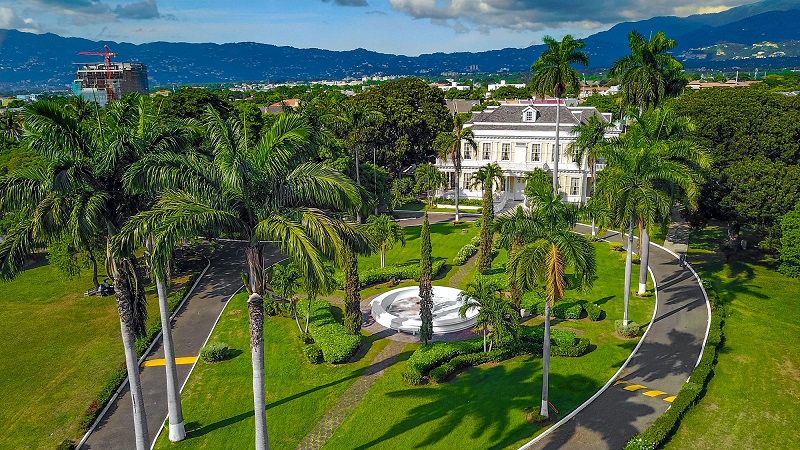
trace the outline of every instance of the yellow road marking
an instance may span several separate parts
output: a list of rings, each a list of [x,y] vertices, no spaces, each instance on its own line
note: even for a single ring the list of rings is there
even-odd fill
[[[642,389],[646,389],[646,386],[635,384],[622,388],[628,391],[634,391]]]
[[[164,366],[167,364],[164,358],[158,359],[148,360],[142,363],[142,367]],[[192,364],[196,362],[197,358],[196,356],[192,357],[181,357],[175,358],[176,364]]]
[[[649,390],[651,391],[643,392],[643,395],[651,397],[656,397],[662,395],[667,394],[666,392],[658,390]]]
[[[676,396],[671,396],[663,399],[663,400],[668,402],[671,403],[675,400]]]
[[[619,380],[615,382],[614,385],[625,384],[629,383],[628,382],[624,380]]]

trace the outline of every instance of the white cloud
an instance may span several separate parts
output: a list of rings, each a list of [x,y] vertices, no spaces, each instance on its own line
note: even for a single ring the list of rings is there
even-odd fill
[[[39,25],[33,18],[21,18],[11,8],[5,7],[0,7],[0,28],[11,29],[15,29],[26,32],[40,32]]]

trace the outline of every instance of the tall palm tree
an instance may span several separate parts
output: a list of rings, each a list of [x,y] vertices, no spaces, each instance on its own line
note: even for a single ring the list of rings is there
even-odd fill
[[[351,102],[342,102],[337,104],[334,112],[323,115],[323,120],[340,138],[344,139],[347,146],[351,147],[355,160],[355,180],[360,189],[360,177],[359,154],[369,142],[371,130],[385,118],[381,112],[371,109],[367,106]],[[356,211],[357,222],[361,223],[361,211]]]
[[[401,246],[405,246],[405,235],[401,226],[388,215],[381,215],[377,216],[370,216],[367,220],[368,229],[374,240],[379,247],[381,268],[385,268],[385,259],[386,251],[392,248],[395,244],[399,242]]]
[[[576,135],[575,141],[572,147],[576,161],[583,163],[584,157],[586,157],[592,181],[592,192],[596,191],[596,165],[598,154],[599,146],[604,143],[607,130],[615,126],[611,123],[606,121],[597,115],[592,115],[584,123],[573,128],[572,133]],[[587,174],[587,170],[582,170],[583,174],[581,204],[586,206]],[[592,214],[591,235],[594,239],[596,235],[596,218]]]
[[[606,161],[606,167],[598,178],[597,199],[608,207],[613,224],[628,229],[628,239],[626,263],[623,324],[627,325],[627,313],[630,290],[634,227],[638,225],[641,231],[641,265],[638,292],[643,293],[646,289],[646,274],[649,251],[649,229],[656,223],[668,218],[675,201],[681,201],[688,205],[696,205],[701,172],[709,167],[710,161],[708,155],[687,139],[658,139],[647,131],[649,118],[640,123],[636,121],[626,134],[612,140],[600,150]],[[668,119],[660,109],[646,113],[647,117],[659,116],[664,123]]]
[[[499,236],[498,245],[508,250],[510,257],[518,252],[526,244],[526,239],[530,237],[535,226],[533,223],[533,218],[530,214],[526,212],[522,206],[518,206],[516,209],[500,215],[495,219],[493,224],[494,230]],[[516,309],[520,308],[522,293],[516,278],[508,277],[508,281],[512,304]],[[545,188],[549,189],[549,179]]]
[[[522,289],[529,290],[538,285],[543,286],[546,292],[543,351],[543,379],[540,415],[549,417],[548,405],[550,350],[550,312],[553,306],[563,298],[566,285],[566,272],[572,270],[578,289],[591,288],[596,268],[595,251],[587,237],[571,232],[577,220],[577,212],[574,206],[563,203],[561,195],[548,193],[532,200],[531,213],[535,219],[536,229],[533,233],[535,239],[509,258],[507,269],[510,277],[516,278]]]
[[[124,188],[124,177],[134,163],[156,148],[176,148],[181,146],[183,131],[155,121],[149,123],[136,103],[111,102],[102,112],[95,110],[95,117],[81,121],[61,105],[49,102],[37,102],[28,106],[24,112],[25,136],[30,148],[46,158],[46,165],[11,174],[0,181],[4,197],[0,205],[0,211],[16,211],[21,218],[0,246],[0,276],[7,278],[15,276],[22,269],[25,257],[38,242],[47,242],[55,236],[68,235],[78,244],[102,239],[106,246],[107,266],[114,284],[116,302],[120,315],[121,331],[132,396],[136,449],[145,449],[149,442],[135,346],[136,333],[143,331],[146,318],[142,275],[132,251],[124,251],[111,243],[127,220],[147,204],[145,197]]]
[[[560,43],[548,35],[543,38],[544,42],[548,47],[531,66],[533,75],[531,86],[535,94],[545,96],[551,94],[557,98],[555,148],[553,158],[553,193],[558,195],[559,187],[558,167],[560,156],[560,121],[561,99],[567,89],[577,94],[580,88],[580,80],[578,72],[572,68],[573,63],[588,66],[588,56],[580,50],[585,45],[583,41],[577,41],[569,34],[564,36]]]
[[[628,43],[631,53],[617,60],[609,73],[610,76],[621,78],[621,84],[624,102],[630,105],[637,105],[641,111],[650,107],[658,106],[665,97],[679,95],[687,82],[685,77],[681,71],[684,66],[669,53],[676,45],[676,40],[668,39],[663,31],[659,31],[648,40],[633,29],[628,36]]]
[[[439,150],[439,157],[443,160],[450,158],[454,165],[455,181],[454,185],[455,193],[455,221],[459,222],[459,204],[462,154],[462,144],[470,148],[473,152],[477,150],[477,145],[474,139],[474,134],[472,130],[468,128],[463,128],[463,125],[466,120],[463,115],[456,113],[453,118],[454,126],[452,132],[443,132],[437,136],[436,145]]]
[[[475,330],[481,332],[483,336],[483,352],[491,351],[494,344],[499,345],[516,337],[519,326],[519,316],[512,306],[502,295],[502,289],[496,284],[479,277],[468,283],[463,291],[459,294],[458,299],[462,304],[459,310],[459,314],[463,319],[471,309],[478,309],[476,320]],[[487,349],[487,334],[491,339]]]
[[[502,170],[497,163],[491,163],[481,167],[472,176],[471,188],[481,186],[483,190],[481,236],[479,251],[479,271],[484,274],[490,270],[492,261],[491,252],[493,237],[493,231],[492,224],[494,216],[493,195],[493,190],[496,184],[498,188],[502,186],[503,178]]]
[[[224,120],[210,107],[203,118],[213,160],[194,154],[153,157],[143,161],[143,176],[164,188],[152,210],[139,215],[138,220],[153,224],[154,245],[169,247],[184,237],[200,235],[235,236],[246,241],[245,254],[248,272],[242,276],[247,290],[253,377],[255,428],[255,447],[259,450],[268,448],[264,396],[263,297],[274,295],[265,272],[264,241],[276,241],[282,251],[298,266],[308,285],[321,285],[327,276],[324,260],[343,252],[342,237],[353,234],[352,226],[341,215],[360,209],[359,189],[349,178],[314,161],[316,154],[307,144],[312,130],[299,115],[281,114],[253,148],[248,147],[241,125],[235,117]]]

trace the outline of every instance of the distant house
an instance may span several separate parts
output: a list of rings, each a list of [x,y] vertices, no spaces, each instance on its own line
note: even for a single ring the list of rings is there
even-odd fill
[[[520,84],[506,84],[506,80],[501,80],[499,84],[489,84],[487,88],[489,92],[496,90],[503,87],[507,87],[524,88],[527,86],[524,83]]]
[[[556,118],[556,108],[560,108],[560,140],[559,179],[560,191],[568,202],[577,203],[588,194],[589,170],[587,159],[577,160],[573,157],[572,146],[576,137],[571,130],[594,115],[607,122],[611,120],[610,113],[600,113],[593,107],[557,106],[555,101],[547,102],[518,101],[518,103],[487,107],[483,112],[473,112],[471,120],[463,126],[472,129],[477,148],[462,145],[462,171],[460,179],[456,179],[453,163],[450,159],[437,161],[436,166],[445,173],[448,181],[445,197],[454,197],[454,189],[459,189],[461,198],[481,199],[482,191],[470,187],[472,175],[481,167],[489,163],[496,163],[503,169],[503,182],[498,196],[514,201],[524,200],[524,174],[538,167],[552,173],[555,142]],[[616,128],[608,132],[607,137],[619,135],[620,130]]]
[[[451,114],[469,112],[473,106],[481,105],[479,100],[450,99],[446,99],[446,106]]]
[[[262,114],[277,114],[283,112],[286,108],[290,108],[295,110],[299,107],[300,100],[296,98],[291,99],[286,99],[272,104],[267,107],[260,107]]]
[[[743,81],[729,80],[725,82],[718,82],[699,80],[695,80],[688,83],[686,87],[696,90],[712,88],[717,87],[748,87],[756,83],[759,83],[759,81]]]

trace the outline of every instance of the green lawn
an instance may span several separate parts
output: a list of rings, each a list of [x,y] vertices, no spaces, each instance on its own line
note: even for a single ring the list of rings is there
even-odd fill
[[[712,281],[725,306],[724,341],[713,376],[700,403],[688,412],[666,449],[709,448],[732,449],[747,448],[783,449],[800,448],[800,433],[796,430],[800,420],[800,348],[797,344],[800,331],[800,280],[787,278],[749,255],[725,265],[723,255],[717,251],[726,234],[722,228],[708,228],[701,233],[693,233],[688,258],[703,279]]]
[[[14,281],[0,282],[0,359],[0,419],[4,429],[0,436],[0,448],[52,448],[65,439],[75,439],[80,437],[79,424],[86,409],[99,393],[106,379],[125,362],[120,335],[120,323],[114,297],[84,297],[83,292],[92,286],[90,274],[86,271],[76,280],[65,280],[52,266],[45,265],[23,271]],[[153,292],[148,291],[150,322],[159,320],[158,303]]]
[[[518,357],[500,364],[490,364],[467,370],[448,383],[410,388],[402,384],[400,377],[405,360],[416,345],[410,345],[395,364],[377,381],[364,400],[336,433],[325,448],[409,448],[409,442],[427,448],[503,448],[517,445],[531,438],[540,427],[525,423],[525,407],[538,405],[541,391],[541,358],[534,356]],[[293,449],[361,371],[387,343],[384,339],[373,342],[367,336],[368,354],[354,363],[340,366],[308,364],[301,354],[295,326],[289,319],[271,318],[265,323],[267,416],[271,448]],[[223,341],[245,352],[232,360],[214,365],[199,364],[182,395],[189,439],[173,445],[162,435],[156,448],[217,448],[222,441],[230,448],[247,448],[253,441],[251,374],[244,295],[235,298],[215,330],[212,340]],[[598,277],[593,290],[585,293],[569,293],[570,297],[597,301],[606,312],[606,319],[595,323],[584,320],[569,322],[554,321],[555,326],[572,329],[593,341],[592,352],[580,358],[553,358],[551,380],[551,400],[563,415],[575,408],[604,384],[628,356],[637,341],[616,339],[613,332],[613,320],[622,316],[622,288],[624,253],[611,253],[607,243],[597,243]],[[468,240],[478,229],[471,228],[464,235],[451,225],[438,226],[432,241],[441,243],[439,251],[434,243],[434,254],[444,256],[444,246],[452,252],[460,247],[455,238]],[[632,298],[630,313],[632,320],[646,323],[652,315],[653,299]],[[411,240],[405,249],[394,249],[391,261],[405,261],[418,252]],[[503,264],[504,256],[502,251],[494,263]],[[541,319],[531,319],[528,324],[537,325]],[[406,231],[413,238],[416,227]]]
[[[317,365],[310,364],[301,353],[302,343],[297,337],[298,333],[294,320],[278,317],[269,317],[264,324],[265,354],[265,383],[269,440],[271,449],[293,449],[382,349],[387,345],[389,341],[365,337],[363,343],[369,351],[355,363],[340,365],[323,364]],[[160,436],[156,448],[206,449],[252,447],[254,439],[253,421],[252,371],[249,347],[248,319],[245,294],[239,294],[232,299],[214,332],[210,342],[219,341],[226,343],[239,354],[230,360],[214,364],[198,363],[182,396],[188,439],[176,444],[170,443],[164,433]]]

